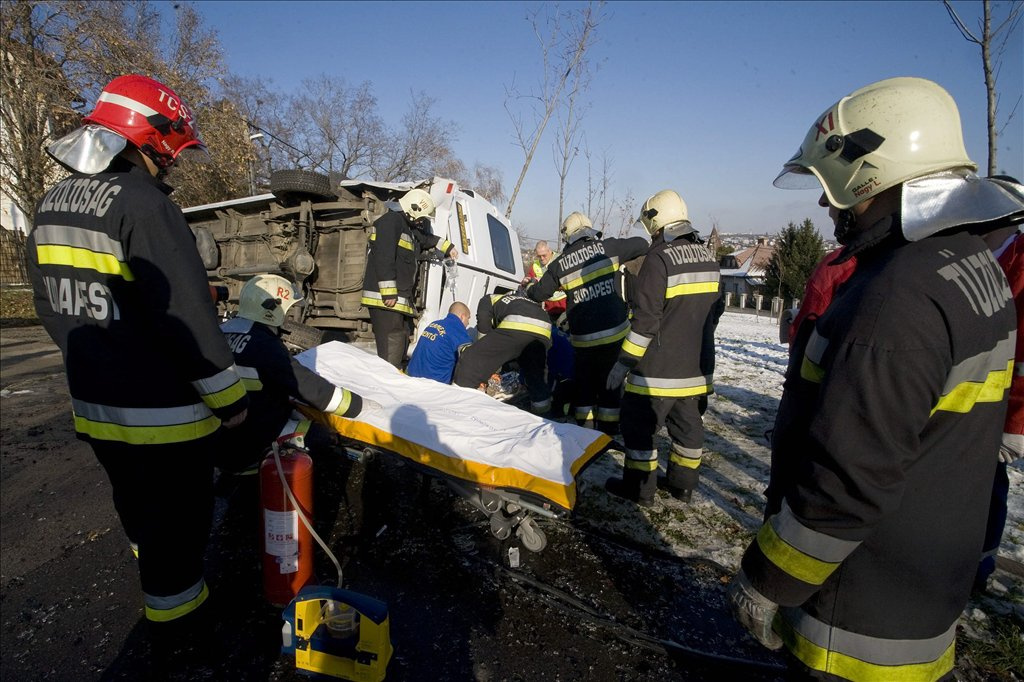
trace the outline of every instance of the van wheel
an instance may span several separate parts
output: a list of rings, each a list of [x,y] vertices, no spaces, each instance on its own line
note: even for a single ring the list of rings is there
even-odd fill
[[[281,327],[282,335],[282,339],[285,343],[303,350],[307,350],[321,344],[322,343],[323,331],[308,325],[303,324],[293,320],[285,319]]]
[[[292,169],[275,171],[271,174],[270,181],[271,192],[280,199],[301,196],[323,199],[335,199],[338,197],[331,189],[329,176],[323,174],[305,170]]]

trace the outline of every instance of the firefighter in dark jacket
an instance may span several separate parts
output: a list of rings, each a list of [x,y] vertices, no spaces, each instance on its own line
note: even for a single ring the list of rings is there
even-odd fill
[[[657,482],[658,452],[654,440],[656,432],[666,423],[672,446],[667,465],[666,487],[673,496],[688,503],[698,481],[704,435],[699,399],[711,392],[712,376],[704,371],[708,361],[702,357],[705,330],[719,296],[720,270],[713,254],[699,241],[681,197],[674,190],[663,190],[645,201],[639,219],[653,239],[635,283],[632,329],[621,345],[618,360],[606,378],[607,389],[616,390],[626,380],[621,411],[621,426],[625,455],[624,477],[606,481],[608,491],[646,506],[653,506]]]
[[[190,110],[169,87],[142,75],[116,77],[100,93],[94,111],[83,119],[83,126],[52,144],[47,152],[74,173],[47,192],[39,203],[28,245],[29,268],[38,316],[64,356],[77,436],[89,443],[110,478],[116,510],[138,558],[145,613],[158,648],[171,645],[206,619],[208,588],[204,578],[203,558],[212,520],[214,435],[221,425],[235,426],[244,420],[248,400],[216,318],[203,265],[182,212],[167,196],[173,190],[159,179],[184,152],[205,153]]]
[[[411,189],[398,200],[400,210],[390,210],[375,221],[370,239],[361,303],[368,308],[373,329],[378,357],[401,369],[405,360],[411,329],[411,323],[417,312],[414,308],[414,292],[419,257],[423,251],[435,248],[447,258],[457,258],[458,253],[454,244],[429,233],[430,219],[435,214],[435,204],[429,193],[421,189]]]
[[[228,433],[218,464],[222,470],[233,472],[255,472],[263,455],[275,439],[297,432],[308,444],[326,444],[331,440],[326,428],[303,418],[293,409],[293,399],[326,413],[352,418],[379,405],[344,388],[336,386],[298,362],[288,351],[280,337],[280,329],[290,308],[302,298],[290,282],[279,275],[261,274],[248,280],[240,291],[237,316],[223,323],[220,328],[233,352],[238,373],[250,395],[249,416],[245,424]]]
[[[479,301],[476,315],[478,339],[462,351],[455,369],[453,384],[476,389],[506,363],[516,359],[530,399],[530,410],[535,414],[547,414],[551,407],[551,390],[546,381],[545,374],[547,350],[551,347],[551,324],[549,315],[538,303],[514,292],[504,294],[485,295]]]
[[[846,258],[857,257],[857,269],[814,324],[801,327],[795,340],[774,431],[765,523],[746,551],[729,593],[735,616],[767,647],[787,647],[799,672],[820,679],[887,680],[953,679],[957,621],[967,602],[979,556],[1013,368],[1016,320],[1011,294],[1003,273],[983,241],[969,232],[970,226],[1007,220],[1024,213],[1024,200],[977,176],[965,150],[956,103],[938,84],[920,78],[894,78],[875,83],[844,97],[816,118],[796,155],[786,165],[774,184],[783,187],[820,185]]]
[[[565,246],[561,254],[550,263],[541,279],[527,289],[527,295],[534,301],[546,301],[559,287],[565,291],[567,304],[566,313],[571,340],[575,353],[575,382],[572,409],[577,423],[583,425],[592,414],[596,428],[610,435],[618,434],[620,391],[605,388],[606,379],[617,358],[619,346],[630,330],[626,304],[620,289],[618,273],[620,265],[641,255],[647,250],[648,244],[642,237],[601,239],[601,233],[593,228],[590,219],[581,213],[573,212],[562,222],[561,231]]]

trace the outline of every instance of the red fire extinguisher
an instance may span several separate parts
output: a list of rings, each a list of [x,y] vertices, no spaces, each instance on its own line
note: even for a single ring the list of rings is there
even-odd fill
[[[262,462],[260,468],[260,495],[261,499],[263,588],[265,597],[272,605],[283,608],[288,605],[300,589],[312,581],[314,557],[310,529],[313,516],[313,466],[311,457],[302,449],[275,444],[271,452]]]

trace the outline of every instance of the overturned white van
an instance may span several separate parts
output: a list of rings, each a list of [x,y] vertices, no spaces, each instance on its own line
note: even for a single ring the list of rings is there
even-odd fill
[[[184,209],[212,285],[226,288],[225,313],[234,312],[242,284],[256,273],[276,273],[289,278],[301,288],[304,300],[292,308],[284,328],[286,341],[302,349],[331,338],[363,344],[373,340],[368,311],[360,302],[372,223],[392,206],[403,193],[416,186],[429,192],[437,205],[432,232],[454,243],[460,254],[456,261],[425,259],[419,265],[415,295],[417,315],[410,351],[424,326],[446,315],[450,303],[463,300],[473,312],[483,294],[515,290],[525,275],[518,236],[493,203],[451,180],[436,177],[419,183],[386,183],[352,180],[332,187],[326,176],[305,170],[278,171],[271,178],[271,193]]]

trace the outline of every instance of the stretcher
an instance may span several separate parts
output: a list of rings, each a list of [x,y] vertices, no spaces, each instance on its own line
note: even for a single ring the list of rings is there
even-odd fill
[[[403,458],[427,473],[441,477],[449,486],[489,518],[491,533],[503,541],[515,533],[527,550],[541,551],[547,540],[532,517],[563,518],[572,513],[577,498],[577,475],[612,443],[610,437],[600,432],[571,424],[546,420],[475,390],[408,376],[376,356],[348,344],[334,341],[311,348],[295,356],[301,363],[337,385],[382,404],[382,409],[365,410],[354,420],[304,409],[305,414],[322,422],[344,438],[369,448]]]

